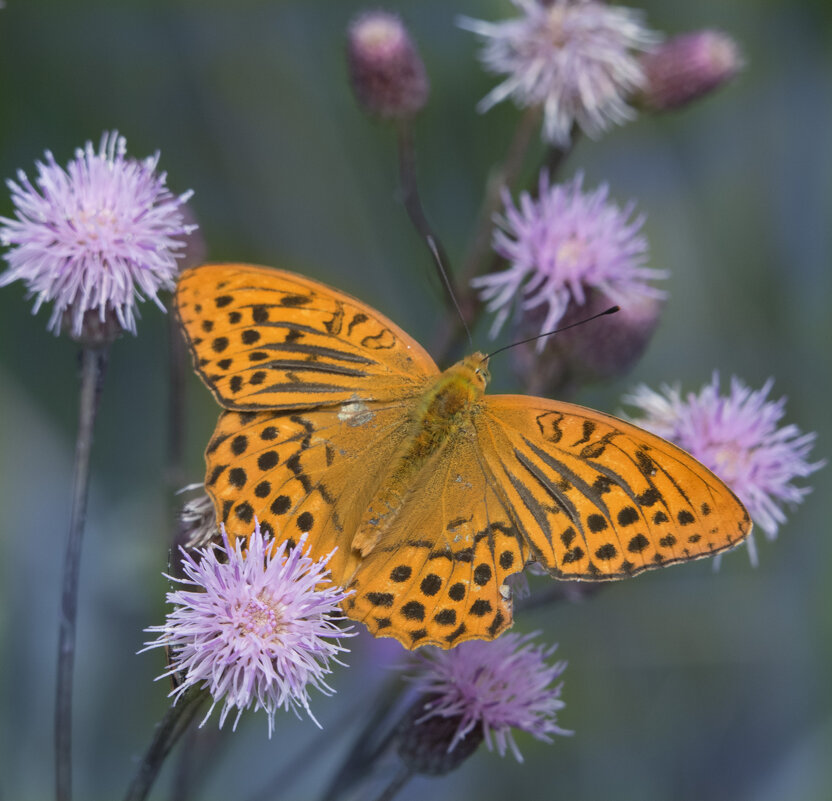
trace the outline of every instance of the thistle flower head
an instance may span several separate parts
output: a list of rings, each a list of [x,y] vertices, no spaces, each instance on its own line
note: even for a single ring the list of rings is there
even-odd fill
[[[743,57],[735,40],[723,32],[711,30],[703,30],[675,36],[663,43],[653,51],[643,55],[641,61],[646,77],[641,97],[645,105],[656,110],[667,110],[683,106],[713,91],[734,78],[743,67]]]
[[[410,739],[419,738],[419,726],[438,717],[455,724],[447,727],[445,739],[432,745],[451,753],[469,737],[484,738],[489,749],[495,747],[502,757],[509,748],[519,762],[523,760],[512,734],[513,729],[523,730],[541,741],[550,742],[552,734],[571,735],[556,724],[556,713],[565,705],[560,697],[562,684],[551,685],[565,670],[566,662],[547,663],[556,648],[532,644],[535,635],[507,634],[491,642],[469,641],[449,650],[424,648],[417,653],[420,671],[414,678],[414,684],[426,700],[422,704],[422,714],[416,719],[409,733]],[[424,757],[424,749],[414,749]]]
[[[794,425],[778,425],[785,413],[785,397],[775,401],[767,399],[773,383],[770,379],[760,390],[752,390],[735,377],[731,377],[730,392],[721,396],[719,375],[714,373],[712,381],[699,392],[683,397],[678,387],[663,386],[660,393],[642,385],[624,399],[624,403],[638,408],[639,414],[632,418],[635,423],[675,443],[695,457],[722,479],[747,507],[754,522],[773,540],[786,517],[782,505],[797,505],[811,488],[795,486],[793,479],[807,477],[824,465],[823,461],[809,463],[808,458],[816,437],[815,433],[804,434]],[[753,565],[757,562],[753,540],[749,539],[749,552]]]
[[[347,57],[352,87],[359,103],[367,113],[385,119],[394,119],[411,116],[423,108],[428,98],[429,84],[424,64],[402,20],[394,13],[379,10],[362,13],[353,20],[348,30]]]
[[[70,320],[70,330],[73,337],[82,338],[86,314],[93,312],[101,326],[112,316],[120,329],[135,332],[135,299],[150,298],[162,309],[156,293],[162,288],[172,288],[177,269],[178,251],[185,247],[185,238],[197,227],[184,224],[182,206],[192,193],[173,196],[166,186],[166,174],[156,172],[158,153],[141,161],[127,158],[125,140],[114,132],[103,135],[97,152],[90,141],[63,170],[48,150],[44,162],[38,162],[35,184],[20,170],[16,181],[8,181],[15,209],[15,219],[0,218],[0,241],[11,249],[4,255],[10,269],[0,277],[0,287],[20,278],[35,297],[34,313],[46,302],[54,302],[48,328],[58,333],[65,314]]]
[[[526,192],[521,193],[517,206],[505,190],[503,216],[498,217],[493,239],[493,249],[510,263],[509,269],[472,279],[472,285],[480,289],[480,298],[487,303],[487,310],[497,313],[490,333],[496,337],[515,305],[524,312],[534,311],[542,332],[551,330],[558,324],[571,304],[582,306],[587,303],[589,290],[597,290],[612,302],[622,305],[639,296],[664,297],[664,292],[650,285],[649,280],[666,277],[666,273],[645,267],[649,245],[641,232],[643,215],[635,215],[632,201],[622,209],[608,200],[608,186],[603,185],[591,192],[582,192],[582,174],[567,184],[550,186],[546,171],[540,175],[538,198],[534,199]],[[541,340],[538,345],[541,350],[546,341]]]
[[[352,634],[334,623],[341,616],[337,606],[348,594],[328,583],[327,557],[315,562],[304,552],[305,536],[291,549],[284,542],[277,546],[263,536],[257,524],[244,552],[240,538],[232,545],[224,531],[222,546],[210,546],[197,551],[198,561],[183,550],[184,578],[173,580],[192,589],[179,589],[167,594],[167,601],[175,607],[168,613],[165,624],[146,629],[160,635],[146,647],[168,646],[172,661],[161,677],[183,672],[185,678],[172,694],[176,700],[193,685],[209,688],[213,701],[203,724],[218,703],[222,703],[219,724],[223,724],[229,712],[236,707],[235,727],[244,708],[265,709],[271,734],[277,709],[305,710],[314,721],[309,705],[308,688],[312,686],[328,695],[334,691],[323,681],[338,653],[345,651],[337,639]]]
[[[626,99],[644,84],[644,74],[636,53],[650,48],[659,38],[644,25],[641,12],[592,0],[512,0],[522,16],[494,23],[466,18],[457,21],[460,26],[477,34],[486,42],[480,59],[487,71],[507,77],[480,102],[478,109],[483,112],[510,96],[519,107],[541,106],[544,113],[543,137],[551,144],[565,146],[570,143],[572,128],[576,124],[590,137],[597,137],[612,124],[622,124],[635,116]]]

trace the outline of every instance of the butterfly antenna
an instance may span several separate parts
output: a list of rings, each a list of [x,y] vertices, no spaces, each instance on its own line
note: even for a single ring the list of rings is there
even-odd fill
[[[458,314],[470,344],[473,348],[473,341],[471,333],[455,293],[447,270],[436,244],[434,237],[428,233],[425,238],[432,255],[438,271],[442,279],[446,292],[451,299]]]
[[[490,359],[495,355],[516,346],[524,344],[549,336],[556,334],[589,322],[603,316],[616,313],[621,310],[618,305],[614,305],[600,312],[570,324],[551,331],[542,333],[532,337],[518,341],[502,347],[496,350],[484,357],[483,361]]]

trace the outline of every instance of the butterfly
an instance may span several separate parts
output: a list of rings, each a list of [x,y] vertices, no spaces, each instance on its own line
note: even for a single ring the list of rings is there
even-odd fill
[[[256,519],[264,532],[294,547],[303,535],[314,559],[335,551],[329,564],[333,581],[352,590],[343,611],[377,636],[394,637],[409,649],[428,644],[449,648],[469,639],[493,639],[512,624],[511,594],[505,580],[534,559],[555,578],[597,581],[629,577],[650,569],[716,554],[741,542],[752,528],[748,513],[728,487],[695,459],[671,443],[615,417],[572,404],[524,395],[484,395],[489,380],[488,357],[476,352],[442,372],[415,340],[376,310],[345,293],[289,271],[238,264],[216,264],[188,269],[179,278],[174,304],[198,372],[223,409],[206,450],[205,487],[230,538],[250,537]]]

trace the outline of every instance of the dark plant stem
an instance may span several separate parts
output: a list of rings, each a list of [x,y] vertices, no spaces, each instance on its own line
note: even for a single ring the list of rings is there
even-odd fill
[[[109,347],[84,347],[81,352],[81,378],[79,422],[75,456],[71,516],[65,551],[58,648],[55,719],[55,765],[56,799],[60,801],[70,801],[72,794],[72,691],[76,635],[77,607],[81,552],[88,500],[91,452],[94,427],[103,379],[107,366]]]
[[[366,722],[355,738],[353,746],[334,775],[322,797],[326,801],[336,801],[350,792],[358,781],[368,776],[375,761],[387,749],[391,739],[380,735],[382,731],[390,732],[394,728],[390,726],[385,727],[391,712],[401,697],[400,682],[396,679],[391,679],[384,684],[369,709],[364,715]]]
[[[414,774],[413,770],[405,765],[401,765],[398,771],[382,793],[376,797],[376,801],[391,801],[406,784],[407,784]]]
[[[169,342],[168,367],[168,380],[169,388],[167,417],[168,439],[165,476],[167,487],[168,520],[170,527],[170,574],[177,577],[182,577],[181,556],[180,547],[185,547],[188,537],[181,524],[179,512],[181,508],[177,494],[185,485],[184,454],[185,427],[184,420],[187,353],[176,315],[169,312],[168,319],[168,338]]]
[[[153,738],[125,795],[125,801],[144,801],[165,759],[181,735],[185,732],[202,705],[210,697],[207,689],[191,687],[178,699],[177,703],[170,707],[157,727]]]
[[[247,797],[246,801],[272,801],[272,799],[279,798],[289,790],[308,767],[316,762],[325,751],[327,747],[339,738],[354,722],[365,714],[366,704],[363,698],[359,703],[342,712],[334,722],[330,723],[297,752],[287,758],[277,771],[259,791]],[[331,801],[332,796],[326,796]]]
[[[447,253],[438,236],[427,219],[418,190],[415,161],[415,148],[412,121],[405,118],[397,124],[397,139],[399,174],[402,193],[402,200],[410,220],[416,230],[425,242],[436,267],[449,309],[453,309],[456,302],[449,272],[449,262]]]
[[[513,188],[518,180],[540,119],[540,109],[530,108],[522,115],[517,125],[504,160],[492,170],[487,181],[484,197],[479,211],[472,239],[460,274],[455,282],[458,302],[462,316],[469,326],[473,325],[479,312],[476,296],[470,286],[470,279],[483,273],[496,257],[491,250],[491,236],[494,216],[500,207],[502,187]],[[451,356],[459,345],[464,328],[460,319],[451,316],[442,324],[431,351],[440,364]]]
[[[178,321],[173,313],[168,313],[169,354],[168,367],[169,390],[168,405],[168,440],[166,477],[169,490],[174,493],[184,486],[184,408],[185,398],[186,352]]]

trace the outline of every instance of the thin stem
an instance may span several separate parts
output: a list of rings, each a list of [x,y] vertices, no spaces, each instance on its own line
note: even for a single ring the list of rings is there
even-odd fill
[[[503,188],[511,188],[517,182],[540,119],[540,107],[530,107],[520,117],[504,160],[500,165],[494,168],[488,178],[484,197],[479,211],[474,235],[463,265],[461,280],[466,285],[471,278],[481,273],[484,260],[488,257],[491,251],[491,236],[494,215],[499,210]]]
[[[413,770],[405,765],[401,765],[398,771],[388,785],[376,799],[375,801],[391,801],[406,784],[407,784],[414,774]]]
[[[180,520],[181,503],[177,494],[185,485],[184,452],[185,427],[184,420],[187,353],[176,315],[171,312],[168,316],[168,338],[169,342],[168,369],[169,392],[168,399],[168,435],[167,462],[165,474],[167,487],[168,517],[170,527],[170,569],[173,576],[180,577],[182,573],[180,547],[186,545],[187,537]]]
[[[364,698],[359,703],[342,712],[334,722],[329,724],[297,752],[285,761],[260,791],[248,797],[246,801],[269,801],[288,791],[303,772],[318,760],[325,751],[327,741],[331,742],[339,736],[357,719],[363,715],[366,705]],[[332,797],[326,796],[331,801]]]
[[[76,444],[71,515],[65,551],[58,647],[55,718],[55,774],[56,800],[70,801],[72,794],[72,692],[75,650],[77,609],[80,561],[88,498],[92,441],[102,382],[108,359],[109,347],[84,347],[81,352],[81,380],[78,434]]]
[[[210,696],[206,688],[190,687],[167,711],[161,722],[157,726],[154,736],[125,795],[125,801],[144,801],[165,759],[181,735],[185,732],[203,703]]]
[[[169,492],[174,493],[184,485],[184,408],[186,365],[186,352],[178,321],[173,313],[168,313],[169,354],[168,365],[169,390],[168,405],[168,443],[166,476]]]
[[[503,187],[513,188],[518,179],[540,118],[540,108],[530,108],[520,118],[503,162],[492,170],[487,182],[484,196],[478,215],[472,239],[460,274],[456,282],[457,297],[463,320],[471,327],[479,313],[475,294],[470,286],[470,279],[486,271],[483,265],[493,257],[491,249],[491,236],[494,215],[499,209]],[[442,327],[431,351],[440,365],[456,349],[463,325],[455,318],[449,318]]]
[[[400,682],[396,679],[391,679],[383,685],[366,716],[366,722],[356,737],[350,751],[333,777],[321,798],[327,801],[336,801],[348,793],[360,779],[368,775],[373,763],[386,749],[390,742],[390,738],[380,736],[381,728],[400,696],[399,689]]]
[[[439,238],[427,220],[418,190],[415,163],[415,149],[412,122],[407,118],[397,124],[397,141],[399,173],[403,203],[413,226],[425,242],[434,261],[449,308],[456,306],[456,300],[448,273],[449,263],[446,251]]]

